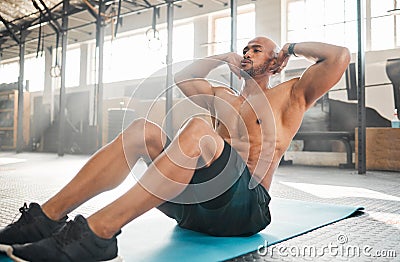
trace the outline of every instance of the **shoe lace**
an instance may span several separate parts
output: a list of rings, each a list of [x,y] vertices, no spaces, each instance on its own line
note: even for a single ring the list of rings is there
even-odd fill
[[[19,211],[21,214],[20,218],[16,221],[15,222],[15,218],[19,215],[17,214],[15,215],[12,221],[12,225],[13,224],[17,226],[24,224],[26,224],[32,221],[32,216],[29,212],[28,213],[29,209],[26,202],[25,202],[23,206],[20,209],[19,207]]]
[[[56,234],[54,236],[55,239],[62,247],[82,238],[82,228],[74,221],[68,221],[64,227]]]

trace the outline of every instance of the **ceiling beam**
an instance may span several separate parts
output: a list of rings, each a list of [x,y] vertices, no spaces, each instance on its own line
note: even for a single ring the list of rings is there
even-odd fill
[[[5,24],[7,30],[0,31],[0,37],[3,38],[11,37],[14,41],[19,40],[18,33],[20,30],[27,31],[31,31],[39,26],[40,22],[40,18],[38,17],[21,24],[17,27],[14,23],[10,24],[11,23],[1,17],[0,19],[4,20]],[[82,24],[72,27],[68,28],[68,30],[84,33],[88,35],[93,33],[83,31],[78,29],[89,26],[96,23],[96,21],[91,21],[77,17],[73,16],[73,15],[87,11],[94,11],[84,4],[73,6],[68,11],[68,15],[73,19],[79,22],[82,22]],[[124,12],[121,10],[120,17],[123,17],[139,13],[150,10],[149,6],[152,7],[159,7],[166,6],[169,1],[176,7],[180,7],[182,6],[175,3],[183,2],[186,0],[177,0],[159,1],[158,3],[152,4],[148,1],[143,0],[143,3],[137,3],[140,7],[136,10],[132,10]],[[50,20],[55,21],[61,18],[61,13],[56,12],[57,8],[62,4],[62,0],[61,2],[50,8],[47,9],[51,11],[51,15],[46,15],[46,20],[41,22],[42,26],[47,24],[51,26]],[[121,2],[121,8],[125,6],[122,5],[132,4],[133,0],[126,0]],[[4,52],[7,48],[12,48],[18,46],[18,44],[11,44],[2,47]],[[41,36],[45,39],[55,35],[55,33],[48,33]],[[33,15],[38,15],[39,11],[28,15],[23,18],[25,18],[31,17]],[[37,41],[38,37],[36,37],[26,41],[32,42]],[[110,18],[114,18],[118,17],[117,14],[110,14]],[[24,19],[22,18],[18,18],[11,21],[19,21]],[[80,39],[73,39],[73,41],[77,41]],[[13,26],[19,29],[17,30],[11,26]],[[108,3],[111,1],[104,0]],[[38,0],[41,2],[44,0]],[[81,11],[83,7],[84,11]],[[85,2],[89,0],[84,0]]]
[[[54,23],[54,25],[57,29],[59,32],[63,30],[62,29],[60,25],[57,20],[53,18],[52,12],[46,5],[43,1],[44,0],[39,0],[41,4],[46,12],[47,13],[43,14],[43,10],[39,7],[36,1],[37,0],[31,0],[36,9],[38,9],[41,14],[48,17],[49,19],[49,23],[52,24]]]
[[[10,34],[14,41],[18,43],[19,45],[20,41],[13,29],[13,28],[17,27],[12,23],[7,21],[0,15],[0,20],[5,26],[7,30]]]

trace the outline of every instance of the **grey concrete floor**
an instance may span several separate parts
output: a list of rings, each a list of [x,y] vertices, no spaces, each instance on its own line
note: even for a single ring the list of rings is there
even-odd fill
[[[267,255],[261,255],[255,252],[234,259],[231,261],[400,261],[400,172],[386,172],[370,171],[365,175],[358,175],[355,170],[345,170],[333,167],[280,166],[275,177],[269,194],[274,197],[343,205],[361,206],[365,208],[364,212],[353,217],[332,224],[278,244]],[[59,157],[55,154],[33,153],[27,153],[15,154],[11,152],[0,152],[0,227],[4,227],[18,217],[18,209],[25,202],[34,202],[43,203],[65,185],[88,160],[90,156],[70,155]],[[131,175],[119,187],[112,191],[107,192],[89,201],[70,214],[71,218],[78,213],[88,216],[122,194],[135,183],[135,178]],[[133,170],[132,174],[139,175],[145,171],[145,165],[140,162]],[[308,252],[303,252],[312,250],[318,253]]]

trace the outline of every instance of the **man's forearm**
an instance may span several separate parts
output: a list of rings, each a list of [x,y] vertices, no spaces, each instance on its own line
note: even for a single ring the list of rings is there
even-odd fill
[[[327,59],[335,59],[339,58],[344,54],[348,55],[348,50],[347,48],[329,44],[317,42],[301,42],[295,44],[292,49],[293,54],[297,56],[302,56],[306,58],[315,62],[319,62],[323,61]],[[289,43],[284,45],[283,50],[289,52],[289,48],[290,44]]]
[[[194,78],[203,78],[207,76],[212,70],[222,65],[226,62],[228,58],[228,54],[220,54],[222,55],[217,55],[211,56],[201,59],[195,61],[191,64],[186,67],[175,75],[175,80],[177,81],[181,81]]]

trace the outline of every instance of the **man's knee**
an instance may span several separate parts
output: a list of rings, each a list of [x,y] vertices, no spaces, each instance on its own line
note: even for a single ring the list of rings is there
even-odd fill
[[[192,118],[191,118],[183,128],[181,132],[182,135],[191,137],[196,140],[202,139],[201,138],[206,135],[214,133],[214,132],[211,126],[207,121],[202,118],[196,117]]]
[[[138,118],[130,123],[121,133],[121,135],[130,135],[138,132],[139,131],[141,132],[146,124],[147,120],[144,118]]]
[[[204,119],[195,117],[188,121],[188,122],[181,131],[179,137],[179,141],[181,149],[185,151],[186,155],[199,156],[205,152],[212,151],[216,151],[218,146],[224,143],[217,133],[216,133],[208,122]]]
[[[146,151],[148,155],[147,149],[151,150],[156,147],[155,151],[159,151],[158,149],[162,150],[163,146],[165,142],[166,138],[162,130],[159,126],[144,118],[138,118],[131,123],[126,129],[121,132],[118,138],[123,144],[125,148],[135,148],[140,151]]]
[[[130,142],[131,138],[133,138],[136,134],[136,136],[140,137],[144,136],[142,135],[143,133],[144,127],[146,123],[146,119],[142,118],[138,118],[132,122],[123,130],[121,130],[121,131],[117,137],[117,140],[123,141],[126,143]],[[132,141],[136,141],[133,139],[132,139]]]
[[[140,137],[144,139],[141,140],[146,140],[146,138],[153,138],[153,136],[160,135],[162,131],[160,127],[144,118],[139,118],[130,123],[128,127],[121,132],[120,136],[127,138],[133,137],[138,138]]]

